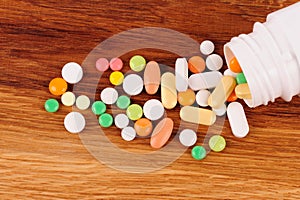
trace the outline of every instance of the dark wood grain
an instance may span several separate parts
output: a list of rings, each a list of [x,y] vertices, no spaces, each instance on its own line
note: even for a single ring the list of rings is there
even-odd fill
[[[258,21],[263,22],[268,13],[297,2],[296,0],[276,1],[231,1],[227,0],[217,1],[178,1],[174,0],[152,1],[104,1],[92,0],[88,1],[0,0],[0,54],[1,58],[0,95],[0,199],[300,199],[300,151],[299,147],[300,139],[300,98],[295,96],[289,104],[279,99],[274,103],[254,109],[245,108],[252,132],[244,139],[233,138],[226,119],[222,132],[227,141],[227,147],[223,153],[210,153],[205,160],[198,162],[192,159],[188,150],[177,160],[165,168],[154,172],[142,174],[132,174],[114,170],[99,162],[86,150],[78,135],[71,135],[64,130],[63,123],[64,116],[72,109],[63,107],[55,114],[46,113],[43,109],[44,100],[51,97],[48,91],[48,83],[52,78],[60,76],[61,67],[67,62],[72,61],[82,63],[91,50],[101,42],[115,34],[134,28],[149,27],[158,27],[169,28],[185,34],[199,42],[205,39],[211,39],[216,43],[216,53],[222,54],[223,45],[232,37],[242,33],[250,33],[254,22]],[[124,150],[142,153],[152,151],[148,144],[149,139],[139,139],[129,145],[120,138],[118,129],[112,128],[105,132],[111,141]],[[147,59],[154,59],[173,67],[176,57],[173,53],[154,50],[140,50],[123,55],[122,59],[128,63],[128,59],[136,53],[143,53]],[[199,144],[203,143],[205,127],[200,127]],[[173,118],[178,118],[179,107],[167,114]],[[133,99],[138,103],[149,97],[142,95]],[[103,87],[110,85],[105,81],[99,85]]]

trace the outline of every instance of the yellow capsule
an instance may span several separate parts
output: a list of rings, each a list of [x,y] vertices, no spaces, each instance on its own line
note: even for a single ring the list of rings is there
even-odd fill
[[[219,83],[210,96],[209,95],[208,102],[209,106],[210,106],[213,108],[218,108],[222,106],[226,101],[231,94],[235,88],[236,84],[236,81],[234,77],[228,76],[224,76]]]
[[[241,99],[252,99],[252,95],[251,94],[250,89],[247,83],[243,84],[241,84],[236,87],[235,90],[236,96]]]
[[[169,72],[167,72],[163,74],[161,78],[161,99],[163,106],[167,109],[172,109],[176,106],[177,102],[177,95],[175,79],[175,75]]]
[[[180,113],[180,118],[184,121],[197,124],[207,125],[209,126],[215,123],[216,119],[216,113],[211,110],[201,108],[190,106],[185,106],[181,108]]]

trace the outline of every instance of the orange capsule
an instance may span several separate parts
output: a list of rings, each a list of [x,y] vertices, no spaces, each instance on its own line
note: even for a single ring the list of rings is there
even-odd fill
[[[54,95],[59,96],[63,94],[67,91],[68,85],[66,81],[64,79],[60,78],[54,78],[49,84],[49,89],[50,93]]]
[[[230,70],[235,73],[241,73],[242,71],[242,70],[238,61],[236,58],[237,57],[235,57],[231,59],[229,65]]]
[[[229,97],[228,96],[227,102],[235,102],[238,98],[236,95],[235,91],[233,91]]]
[[[169,118],[164,118],[166,119],[161,120],[154,129],[150,140],[150,143],[152,147],[158,149],[162,147],[166,144],[170,137],[172,133],[174,124],[173,120]]]
[[[142,137],[144,137],[150,135],[152,131],[153,127],[151,121],[145,118],[140,118],[142,119],[137,120],[134,125],[134,128],[137,134],[138,135]]]

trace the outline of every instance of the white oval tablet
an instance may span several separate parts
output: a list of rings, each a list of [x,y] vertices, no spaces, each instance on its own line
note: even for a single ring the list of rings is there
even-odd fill
[[[213,52],[215,48],[215,46],[213,42],[209,40],[207,40],[203,41],[200,45],[200,52],[205,55],[209,55],[209,54],[213,53]]]
[[[188,88],[188,63],[186,59],[184,58],[179,58],[176,60],[175,67],[175,71],[176,87],[177,91],[182,92],[186,91]]]
[[[70,62],[65,65],[64,66],[62,69],[62,76],[65,81],[71,84],[75,84],[79,82],[82,78],[83,76],[83,72],[82,67],[78,64],[74,62]]]
[[[121,133],[121,137],[126,141],[130,141],[134,140],[136,136],[136,132],[134,128],[132,127],[127,127],[123,129],[122,129]]]
[[[188,82],[189,82],[189,86],[192,90],[196,91],[204,89],[210,89],[214,88],[218,85],[221,80],[221,78],[224,76],[218,71],[213,71],[209,72],[206,72],[202,73],[194,74],[190,76]]]
[[[114,120],[114,122],[117,128],[122,129],[128,126],[129,124],[129,117],[128,119],[127,115],[123,114],[120,114],[116,115],[116,116]]]
[[[64,121],[64,125],[67,131],[71,133],[78,133],[82,132],[85,127],[86,121],[85,123],[85,119],[83,115],[77,112],[71,112],[65,117]]]
[[[64,93],[61,97],[61,101],[64,106],[73,106],[76,100],[76,98],[74,94],[75,93],[69,92]]]
[[[118,93],[116,89],[110,87],[103,89],[100,95],[101,100],[106,104],[108,105],[112,105],[113,104],[117,101],[118,97]]]
[[[133,74],[129,74],[131,75],[126,76],[123,82],[123,89],[128,95],[133,96],[137,95],[141,93],[143,89],[143,80],[139,75]]]
[[[194,131],[190,129],[185,129],[183,130],[182,130],[179,136],[179,140],[182,145],[188,147],[193,146],[197,141],[197,136],[195,132],[196,131]]]
[[[208,99],[211,94],[211,92],[207,90],[201,90],[197,92],[196,97],[196,101],[199,106],[203,107],[207,107],[208,105]]]
[[[230,69],[226,69],[223,74],[225,76],[231,76],[236,78],[237,74],[237,73],[232,72]]]
[[[221,56],[217,54],[211,54],[213,55],[209,55],[206,59],[206,65],[208,69],[212,71],[216,71],[220,70],[223,66],[223,60]]]
[[[90,104],[90,100],[89,97],[86,96],[86,95],[82,95],[78,97],[77,96],[76,103],[76,107],[81,110],[85,110],[89,108]]]
[[[227,110],[227,108],[225,104],[224,104],[219,108],[213,108],[211,109],[215,112],[216,116],[220,116],[218,117],[225,115]]]
[[[160,101],[155,99],[151,99],[146,102],[143,107],[143,111],[146,118],[153,121],[160,119],[164,114],[165,110],[164,111],[164,107]]]
[[[233,102],[229,104],[227,108],[227,114],[231,128],[233,135],[239,138],[242,138],[246,136],[249,132],[249,127],[245,113],[243,107],[240,103],[236,102]]]

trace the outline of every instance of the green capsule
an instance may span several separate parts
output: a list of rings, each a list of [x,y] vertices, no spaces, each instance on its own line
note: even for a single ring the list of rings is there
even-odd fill
[[[242,84],[247,83],[247,81],[245,77],[244,73],[239,73],[238,75],[237,73],[236,80],[238,84]]]
[[[45,102],[44,106],[45,110],[50,113],[54,113],[58,111],[59,107],[59,102],[55,99],[49,99]]]

